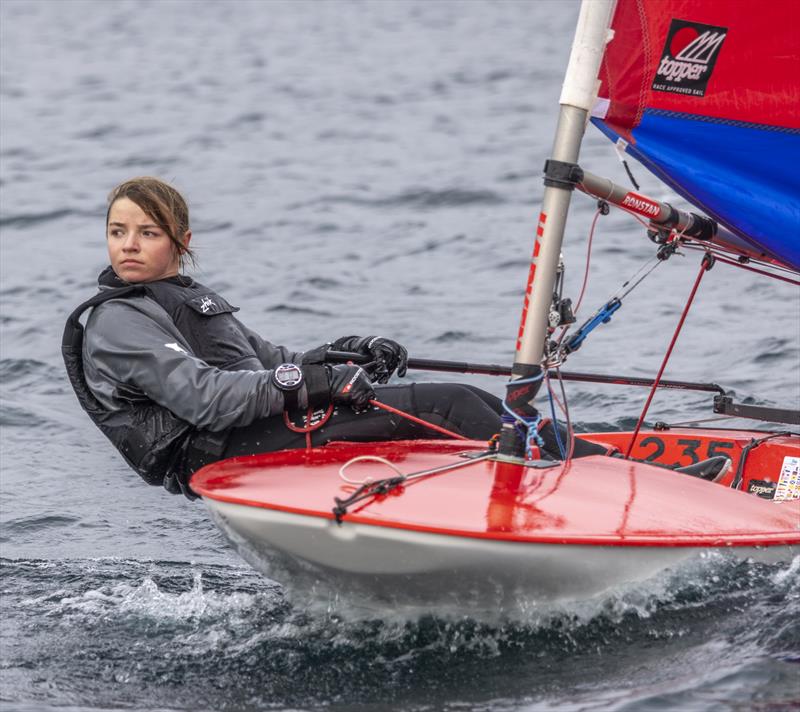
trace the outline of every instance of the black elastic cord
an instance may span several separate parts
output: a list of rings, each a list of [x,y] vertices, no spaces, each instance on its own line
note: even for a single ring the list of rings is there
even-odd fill
[[[752,450],[764,442],[773,438],[792,435],[788,430],[787,432],[774,433],[759,439],[752,439],[750,443],[743,448],[738,465],[736,474],[730,486],[732,489],[737,490],[740,488],[743,478],[743,473],[746,460]]]
[[[631,170],[628,164],[626,159],[622,159],[622,163],[629,178],[634,187],[637,191],[640,190],[640,186],[633,175]]]
[[[405,482],[407,478],[405,475],[401,475],[363,484],[348,498],[342,499],[338,497],[334,497],[336,504],[332,511],[338,524],[341,524],[343,516],[347,514],[348,507],[359,502],[374,496],[388,493]]]

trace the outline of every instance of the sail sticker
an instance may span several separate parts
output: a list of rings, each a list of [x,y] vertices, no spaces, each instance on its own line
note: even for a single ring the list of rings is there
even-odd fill
[[[775,501],[785,501],[789,500],[800,499],[800,457],[785,456],[778,483],[776,488],[774,497]]]
[[[728,28],[681,20],[673,19],[671,23],[662,54],[652,85],[652,90],[683,94],[700,97],[705,96],[707,86],[723,43],[727,35]]]
[[[540,251],[540,240],[544,233],[544,228],[547,218],[546,213],[541,212],[539,218],[531,261],[526,290],[524,297],[522,314],[518,334],[516,345],[516,351],[519,352],[521,347],[533,285],[535,275],[537,259]]]
[[[607,98],[597,97],[593,105],[591,112],[591,116],[595,118],[604,119],[607,115],[611,105],[610,99]]]
[[[754,479],[749,481],[747,489],[748,493],[754,494],[762,498],[771,500],[774,499],[776,488],[776,483],[766,480],[758,480]]]
[[[638,214],[653,218],[658,217],[661,211],[661,205],[653,200],[634,192],[628,192],[621,201],[620,206]]]

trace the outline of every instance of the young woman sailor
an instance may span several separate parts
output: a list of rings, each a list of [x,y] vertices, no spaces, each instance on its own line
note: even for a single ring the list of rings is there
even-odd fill
[[[379,337],[345,337],[305,352],[296,352],[264,340],[235,317],[236,309],[217,293],[180,273],[185,258],[191,259],[189,213],[185,200],[173,187],[155,178],[145,177],[128,180],[115,188],[108,197],[107,244],[110,265],[99,276],[99,292],[76,309],[68,319],[62,347],[68,375],[82,407],[128,462],[149,484],[165,486],[168,491],[193,496],[187,482],[191,474],[205,464],[229,457],[305,446],[306,435],[289,428],[282,415],[286,409],[296,424],[308,409],[333,409],[329,419],[310,435],[315,446],[334,440],[363,441],[438,437],[434,431],[369,405],[373,398],[471,438],[488,439],[499,430],[500,399],[476,388],[458,384],[385,385],[392,373],[406,374],[407,351],[395,341]],[[325,353],[329,349],[365,353],[373,361],[367,370],[353,365],[325,365]],[[80,316],[91,308],[84,328]]]

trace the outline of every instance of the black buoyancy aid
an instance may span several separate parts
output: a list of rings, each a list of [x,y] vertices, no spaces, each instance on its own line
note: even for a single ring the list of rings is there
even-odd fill
[[[76,308],[67,319],[62,341],[62,354],[70,382],[81,406],[120,452],[128,464],[150,485],[165,485],[170,492],[186,491],[186,479],[189,473],[182,471],[183,454],[191,439],[201,432],[163,407],[151,401],[131,403],[127,408],[117,411],[109,411],[97,400],[86,382],[83,367],[83,345],[84,329],[80,321],[82,313],[111,299],[124,299],[148,296],[164,308],[197,357],[222,370],[256,370],[264,368],[239,322],[232,315],[238,308],[232,306],[213,291],[186,277],[175,277],[148,283],[130,285],[121,281],[109,266],[99,277],[99,283],[107,287]]]

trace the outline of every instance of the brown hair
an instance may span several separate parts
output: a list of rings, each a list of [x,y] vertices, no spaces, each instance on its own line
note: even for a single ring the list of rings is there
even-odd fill
[[[151,217],[168,236],[172,242],[180,257],[181,269],[187,256],[191,263],[195,264],[194,252],[182,243],[182,238],[189,229],[189,211],[186,201],[177,190],[165,182],[153,177],[144,176],[130,179],[116,186],[108,196],[108,209],[106,220],[107,225],[111,206],[119,199],[126,198],[138,205],[147,215]]]

